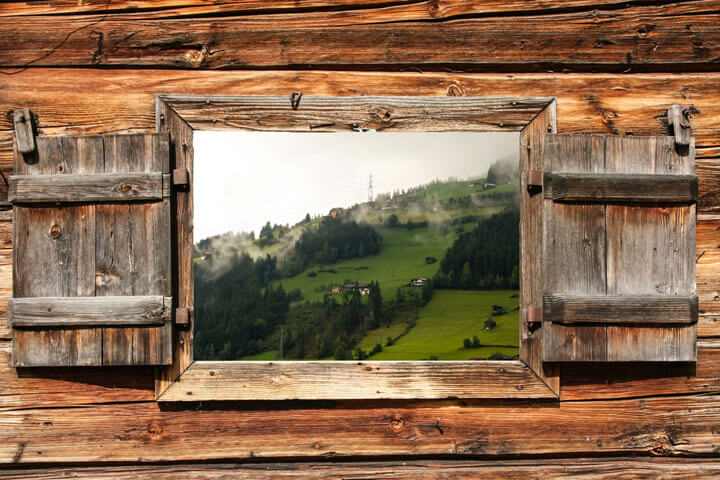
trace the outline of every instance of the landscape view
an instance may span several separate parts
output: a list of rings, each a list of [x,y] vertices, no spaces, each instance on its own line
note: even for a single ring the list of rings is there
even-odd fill
[[[202,360],[423,360],[513,359],[518,353],[519,228],[517,134],[439,134],[265,134],[239,133],[242,147],[218,147],[218,137],[196,137],[194,282],[195,294],[195,358]]]

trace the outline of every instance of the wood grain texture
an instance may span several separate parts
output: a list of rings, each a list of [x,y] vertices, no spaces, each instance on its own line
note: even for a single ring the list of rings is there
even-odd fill
[[[12,327],[88,326],[162,325],[172,320],[170,312],[172,298],[158,296],[121,296],[119,297],[52,297],[18,298],[11,299],[9,303],[9,322]]]
[[[45,407],[60,408],[101,403],[153,401],[153,376],[152,367],[105,367],[47,368],[17,369],[11,365],[11,342],[0,342],[0,411]]]
[[[543,281],[543,294],[562,293],[569,295],[600,295],[605,293],[606,272],[604,215],[605,211],[604,205],[573,205],[556,203],[549,199],[543,199]],[[580,359],[595,361],[606,361],[605,343],[606,330],[604,326],[579,326],[570,328],[543,320],[543,359],[547,361],[576,361]],[[599,136],[548,135],[544,138],[544,171],[560,171],[568,173],[598,173],[602,171],[604,148],[604,138]]]
[[[504,402],[466,407],[446,406],[408,408],[388,406],[349,408],[341,405],[315,408],[294,404],[293,408],[265,409],[211,408],[189,404],[186,408],[164,409],[157,403],[116,404],[62,409],[29,409],[4,412],[0,418],[4,428],[0,429],[0,463],[31,464],[61,462],[129,462],[208,461],[232,458],[238,461],[279,458],[326,459],[330,457],[449,455],[459,459],[465,456],[561,455],[565,456],[618,455],[710,456],[715,454],[720,437],[716,426],[720,412],[720,398],[716,395],[568,402]]]
[[[546,207],[551,213],[551,223],[546,222],[546,240],[551,246],[546,251],[545,263],[554,271],[545,277],[546,293],[576,296],[599,295],[650,295],[695,296],[695,205],[654,208],[618,205],[561,205],[546,198]],[[621,326],[557,326],[553,323],[546,338],[546,358],[550,361],[695,361],[697,325],[667,327]],[[576,173],[694,175],[694,148],[685,156],[676,154],[672,137],[601,137],[560,135],[548,138],[546,148],[546,171],[563,172],[567,168],[586,169]],[[603,260],[599,266],[571,264],[573,255],[585,261],[598,254]],[[593,228],[580,227],[574,219],[589,221],[595,219]],[[595,281],[593,291],[583,292],[588,278]],[[579,164],[568,165],[568,160],[576,157]],[[600,231],[602,236],[589,235],[587,231]],[[598,210],[591,214],[587,210],[593,208]]]
[[[161,95],[163,100],[194,129],[209,130],[314,131],[361,131],[365,130],[398,131],[520,131],[551,102],[552,98],[498,98],[436,97],[429,98],[352,96],[347,97],[303,96],[297,109],[293,110],[288,96],[200,97]]]
[[[720,343],[716,342],[699,341],[697,363],[662,363],[634,362],[624,363],[621,369],[614,363],[570,363],[562,365],[561,401],[612,399],[694,394],[695,395],[720,393]]]
[[[557,368],[543,362],[542,351],[544,329],[530,328],[528,322],[528,307],[540,308],[542,304],[543,289],[541,283],[535,280],[542,278],[543,266],[542,258],[543,246],[543,196],[538,194],[530,195],[527,186],[527,171],[543,168],[544,137],[547,132],[557,132],[557,104],[553,100],[520,134],[519,156],[520,164],[520,193],[519,204],[521,213],[519,229],[520,255],[520,282],[519,295],[520,307],[519,324],[520,357],[548,386],[555,393],[559,393],[559,373]]]
[[[156,107],[157,132],[166,132],[172,140],[170,155],[172,169],[180,168],[189,171],[191,186],[186,190],[176,190],[172,198],[171,211],[171,247],[167,252],[172,255],[171,270],[171,288],[173,297],[176,301],[175,307],[192,309],[194,300],[193,279],[193,201],[192,178],[194,153],[192,128],[163,101],[157,100]],[[155,388],[156,399],[193,363],[193,324],[191,320],[189,325],[174,329],[171,347],[173,363],[169,366],[157,370]]]
[[[11,480],[48,480],[57,478],[131,480],[146,477],[158,480],[195,479],[225,480],[229,478],[255,480],[326,479],[330,480],[359,479],[429,480],[446,479],[473,480],[501,478],[511,480],[579,479],[622,480],[629,478],[670,478],[684,480],[694,480],[698,478],[710,478],[720,475],[720,465],[711,459],[679,459],[612,457],[604,458],[521,460],[458,460],[454,461],[432,460],[353,462],[262,463],[258,464],[245,463],[145,465],[70,467],[62,468],[12,469],[3,471],[4,478]]]
[[[555,398],[555,394],[529,369],[520,361],[476,362],[371,362],[300,361],[292,362],[202,362],[194,362],[160,397],[158,401],[198,401],[259,400],[372,399],[519,398]]]
[[[587,202],[637,204],[654,204],[667,205],[696,203],[698,195],[697,177],[693,175],[647,175],[637,174],[633,175],[609,174],[570,174],[554,173],[545,173],[543,184],[543,191],[545,198],[550,198],[557,202]]]
[[[152,19],[139,14],[106,13],[94,15],[9,16],[0,25],[0,65],[24,68],[28,66],[115,66],[182,68],[267,68],[308,66],[316,68],[367,68],[393,70],[415,66],[427,70],[459,67],[465,71],[542,71],[548,69],[579,71],[714,71],[712,63],[720,54],[715,14],[717,6],[713,0],[641,6],[634,4],[613,10],[586,9],[545,14],[531,11],[518,15],[485,15],[471,10],[445,20],[432,16],[432,9],[409,9],[401,4],[346,11],[324,11],[230,17]]]
[[[82,205],[56,208],[18,206],[14,209],[15,227],[14,297],[87,297],[111,295],[170,295],[169,199],[160,202],[137,204]],[[13,364],[18,366],[168,364],[172,361],[170,346],[172,325],[167,321],[159,327],[107,328],[58,328],[43,330],[20,327],[13,334],[14,349]],[[29,162],[18,156],[14,167],[19,175],[46,176],[72,176],[85,174],[143,172],[169,172],[168,136],[156,134],[118,136],[38,137],[38,154]]]
[[[608,324],[692,324],[698,321],[698,300],[696,296],[669,296],[651,295],[641,296],[619,295],[576,296],[557,294],[544,296],[544,313],[543,320],[554,323],[569,324],[595,323]]]
[[[163,185],[169,183],[169,178],[163,179],[163,173],[82,174],[56,175],[14,175],[9,178],[8,200],[15,204],[40,203],[65,203],[137,201],[162,200],[165,190]]]
[[[96,206],[98,223],[95,247],[96,269],[95,294],[99,297],[149,295],[171,296],[171,264],[170,199],[166,197],[160,202],[125,204],[104,204]],[[168,365],[172,363],[172,323],[168,322],[161,326],[149,327],[103,328],[103,365]],[[104,136],[104,173],[159,172],[168,175],[170,171],[170,148],[168,135],[162,134]]]
[[[142,18],[162,18],[207,15],[235,15],[256,12],[264,13],[319,10],[324,9],[345,10],[357,10],[375,6],[383,6],[389,3],[394,4],[393,12],[405,12],[404,19],[413,14],[420,18],[430,18],[439,19],[468,14],[498,14],[514,12],[523,13],[530,11],[550,13],[554,11],[572,9],[611,9],[636,4],[650,3],[646,1],[628,0],[621,2],[617,0],[577,0],[561,1],[539,0],[511,0],[507,1],[487,0],[469,2],[461,0],[443,0],[439,2],[411,0],[398,0],[391,2],[384,0],[215,0],[110,0],[86,0],[79,2],[72,0],[55,0],[51,2],[6,2],[0,5],[0,16],[33,15],[64,15],[82,13],[93,13],[102,14],[109,12],[143,13]]]
[[[696,205],[678,206],[670,208],[646,208],[634,206],[606,205],[607,293],[623,295],[664,295],[693,296],[696,292],[695,273]],[[695,153],[693,141],[686,155],[677,154],[672,136],[659,137],[634,137],[628,138],[610,137],[606,139],[605,169],[606,173],[634,174],[695,175]],[[664,328],[607,326],[608,361],[622,361],[664,360],[669,361],[696,361],[697,325]]]

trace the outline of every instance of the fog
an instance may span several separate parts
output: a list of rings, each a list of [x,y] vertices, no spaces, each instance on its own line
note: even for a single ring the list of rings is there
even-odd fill
[[[450,177],[465,179],[484,177],[491,163],[500,158],[517,158],[519,137],[517,133],[434,132],[385,133],[381,132],[347,133],[233,132],[197,131],[194,136],[194,173],[193,180],[195,241],[229,231],[253,231],[257,234],[264,223],[294,225],[308,213],[312,216],[326,215],[332,207],[348,207],[368,200],[370,175],[374,195],[396,191]]]

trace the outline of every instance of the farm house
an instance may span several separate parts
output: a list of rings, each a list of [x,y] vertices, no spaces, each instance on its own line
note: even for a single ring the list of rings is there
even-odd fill
[[[606,0],[499,2],[487,0],[258,0],[184,1],[61,0],[0,3],[0,100],[4,114],[0,130],[0,385],[0,476],[11,478],[400,478],[720,478],[720,73],[720,1]],[[193,355],[193,134],[200,130],[311,132],[418,131],[518,132],[520,163],[520,358],[498,361],[328,362],[195,362]]]

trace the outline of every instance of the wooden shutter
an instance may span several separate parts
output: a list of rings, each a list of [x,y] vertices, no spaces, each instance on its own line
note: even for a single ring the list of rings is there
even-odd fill
[[[41,366],[159,365],[172,363],[171,334],[171,271],[169,177],[169,140],[167,134],[38,137],[36,155],[30,158],[16,154],[15,173],[9,180],[9,196],[14,208],[13,298],[9,306],[9,320],[13,330],[12,365],[20,367]]]
[[[546,135],[544,151],[543,199],[543,272],[544,300],[542,320],[544,361],[696,361],[697,311],[695,283],[695,239],[697,184],[694,160],[694,141],[686,154],[677,154],[673,137],[641,137],[562,135]]]

